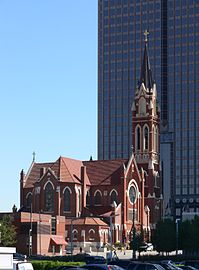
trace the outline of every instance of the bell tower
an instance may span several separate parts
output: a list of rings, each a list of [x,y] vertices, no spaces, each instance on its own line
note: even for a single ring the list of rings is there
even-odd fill
[[[157,100],[157,96],[156,85],[152,75],[149,58],[148,47],[148,39],[147,37],[149,33],[146,31],[144,32],[145,38],[145,42],[144,51],[141,69],[140,78],[135,94],[134,100],[132,106],[132,139],[134,151],[135,158],[137,162],[139,170],[144,169],[145,185],[145,200],[151,211],[152,217],[152,223],[154,223],[160,218],[162,205],[162,185],[160,169],[160,111]],[[154,208],[159,209],[159,211],[153,211]]]

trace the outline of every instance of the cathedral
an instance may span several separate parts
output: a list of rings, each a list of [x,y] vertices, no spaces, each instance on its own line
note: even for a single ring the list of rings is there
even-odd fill
[[[38,163],[33,161],[27,173],[22,170],[20,176],[20,209],[15,215],[15,222],[17,229],[17,251],[28,254],[65,254],[67,249],[72,250],[78,248],[86,251],[90,248],[99,249],[107,244],[119,242],[127,245],[132,239],[132,230],[134,229],[138,232],[142,231],[145,241],[150,241],[151,233],[162,216],[163,199],[162,194],[162,184],[160,160],[160,130],[159,126],[160,116],[160,110],[157,100],[156,84],[153,79],[148,52],[148,42],[146,37],[139,83],[135,92],[135,96],[132,102],[132,138],[133,144],[132,153],[128,160],[121,159],[113,160],[96,160],[82,161],[60,156],[56,161],[45,163]]]

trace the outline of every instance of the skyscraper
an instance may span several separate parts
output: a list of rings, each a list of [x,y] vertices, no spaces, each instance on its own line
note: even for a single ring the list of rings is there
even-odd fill
[[[98,115],[98,159],[127,158],[132,148],[131,105],[138,80],[140,79],[139,68],[141,64],[142,49],[144,40],[143,35],[144,30],[148,29],[150,33],[149,48],[152,69],[154,73],[161,110],[161,146],[162,152],[165,201],[171,208],[172,215],[179,216],[187,209],[194,212],[199,210],[199,100],[199,6],[199,2],[194,0],[98,0]]]

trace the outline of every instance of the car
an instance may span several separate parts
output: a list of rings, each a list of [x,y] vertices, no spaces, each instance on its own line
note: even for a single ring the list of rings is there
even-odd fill
[[[124,270],[124,268],[120,268],[122,267],[116,265],[102,264],[89,264],[81,267],[82,269],[93,270]]]
[[[164,262],[157,262],[157,264],[159,264],[166,270],[176,270],[176,267],[174,265]]]
[[[78,270],[83,270],[82,267],[78,266],[72,266],[66,265],[68,266],[59,266],[54,268],[54,267],[52,268],[48,268],[48,270],[73,270],[71,269],[75,270],[73,269]]]
[[[198,270],[198,269],[192,266],[188,265],[179,265],[179,269],[180,268],[184,270]]]
[[[132,264],[132,260],[128,259],[117,259],[119,260],[114,260],[109,262],[108,264],[111,265],[116,265],[122,267],[124,269],[126,269],[131,262]]]
[[[177,265],[173,264],[175,263],[169,260],[161,260],[163,261],[158,261],[154,262],[154,261],[150,263],[153,263],[161,265],[165,270],[180,270],[180,269]]]
[[[32,263],[28,262],[21,261],[15,260],[13,260],[13,270],[34,270]]]
[[[106,259],[102,256],[95,256],[87,255],[84,259],[85,263],[88,264],[104,264],[106,263]]]
[[[188,265],[193,267],[199,269],[199,260],[188,260],[184,262],[184,265],[187,266]]]
[[[152,243],[145,243],[145,242],[141,244],[138,249],[139,252],[146,251],[152,251],[153,250],[153,246]]]
[[[16,260],[22,261],[26,261],[27,256],[20,253],[14,253],[13,255],[13,259]]]
[[[153,251],[153,244],[151,243],[147,243],[147,247],[146,251]]]
[[[133,262],[128,265],[127,270],[164,270],[164,269],[161,265],[157,264],[149,263],[135,262]]]

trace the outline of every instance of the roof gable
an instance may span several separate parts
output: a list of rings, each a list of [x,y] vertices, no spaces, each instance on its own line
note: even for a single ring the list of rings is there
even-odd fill
[[[120,160],[108,160],[88,161],[84,161],[83,163],[86,167],[86,171],[91,184],[92,185],[99,185],[101,184],[106,185],[111,184],[111,182],[116,180],[118,178],[120,169],[122,168],[123,170],[123,163],[125,163],[128,161],[123,159],[122,159]]]
[[[137,163],[134,156],[134,155],[133,151],[129,160],[126,168],[125,169],[125,176],[127,176],[132,170],[132,168],[133,166],[133,170],[136,174],[137,173],[138,176],[140,181],[141,181],[141,176],[138,168]]]
[[[51,167],[53,163],[34,163],[36,162],[32,163],[30,168],[26,176],[25,175],[25,179],[24,183],[25,181],[24,187],[27,188],[33,187],[34,183],[40,179],[40,170],[43,168],[49,168]]]
[[[50,170],[55,176],[59,181],[63,182],[72,183],[76,183],[80,184],[81,182],[81,174],[80,176],[81,167],[83,166],[83,162],[79,160],[72,159],[63,157],[59,157],[55,162],[47,163],[32,163],[27,175],[25,177],[25,183],[24,187],[26,188],[30,188],[34,186],[34,182],[35,183],[42,178],[45,174],[41,175],[41,169],[44,168],[46,172]],[[85,180],[87,185],[91,184],[90,183],[88,178],[86,174],[86,178]]]

